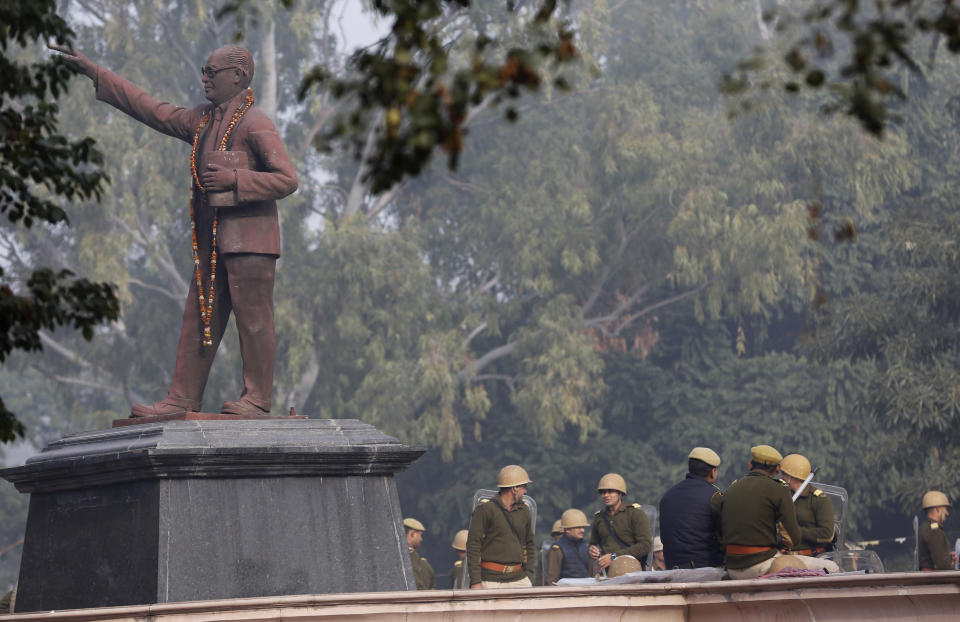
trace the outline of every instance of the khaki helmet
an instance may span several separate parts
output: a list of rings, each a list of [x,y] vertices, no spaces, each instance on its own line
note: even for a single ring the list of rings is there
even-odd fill
[[[607,578],[614,578],[630,573],[642,570],[642,564],[633,555],[622,555],[615,558],[607,569]]]
[[[468,530],[462,529],[456,533],[452,543],[452,548],[459,551],[465,551],[467,542],[468,534]]]
[[[551,535],[560,534],[563,532],[562,521],[559,519],[553,523],[551,530]]]
[[[808,459],[802,455],[798,454],[790,454],[782,459],[780,470],[784,473],[800,480],[805,480],[809,475],[811,471],[811,465]]]
[[[712,467],[718,467],[721,462],[720,456],[716,452],[709,448],[703,447],[697,447],[692,450],[688,456],[688,459],[697,459]]]
[[[561,525],[563,529],[567,529],[581,527],[586,527],[590,524],[587,519],[586,515],[581,510],[572,508],[564,511],[561,517]]]
[[[403,526],[409,529],[412,529],[418,531],[425,532],[425,527],[421,522],[416,519],[412,518],[405,518],[403,521]]]
[[[606,490],[613,490],[618,491],[623,494],[627,493],[626,483],[623,477],[615,473],[608,473],[601,478],[596,489],[599,491]]]
[[[531,481],[525,469],[517,465],[508,465],[501,469],[498,476],[498,488],[510,488],[531,483]]]
[[[774,559],[769,570],[769,574],[777,573],[787,568],[791,568],[799,570],[805,570],[806,566],[802,559],[793,555],[783,555]]]
[[[751,460],[756,464],[771,466],[779,465],[783,458],[779,451],[768,445],[759,445],[751,448]]]
[[[922,508],[925,509],[944,506],[950,506],[947,496],[943,492],[932,490],[924,494],[922,501]]]

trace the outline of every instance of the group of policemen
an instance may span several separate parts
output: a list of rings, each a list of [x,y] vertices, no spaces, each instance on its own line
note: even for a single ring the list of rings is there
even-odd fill
[[[716,486],[721,458],[714,450],[700,446],[689,452],[687,476],[664,494],[659,504],[660,536],[652,539],[648,516],[640,504],[626,501],[627,482],[617,473],[604,474],[596,487],[603,505],[590,520],[580,509],[567,509],[553,526],[552,535],[538,581],[551,586],[562,578],[611,577],[643,569],[653,549],[653,569],[725,568],[731,579],[749,579],[786,569],[840,572],[837,563],[817,555],[833,549],[836,533],[833,503],[822,491],[811,486],[810,460],[799,454],[784,456],[768,444],[751,447],[748,473],[722,491]],[[458,531],[452,544],[458,558],[452,571],[453,586],[459,586],[465,571],[471,588],[532,587],[537,559],[530,510],[522,500],[531,481],[523,467],[510,464],[499,471],[497,495],[481,501],[472,512],[469,530]],[[941,526],[951,507],[943,492],[929,491],[921,501],[926,517],[918,532],[919,570],[950,570],[957,562]],[[419,520],[408,518],[403,521],[418,589],[436,589],[434,570],[417,552],[425,528]]]

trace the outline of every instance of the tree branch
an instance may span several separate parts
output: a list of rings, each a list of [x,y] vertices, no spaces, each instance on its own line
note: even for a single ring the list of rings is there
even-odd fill
[[[457,375],[458,379],[463,380],[475,375],[481,370],[491,363],[498,359],[506,356],[512,353],[517,347],[517,342],[510,342],[489,351],[481,357],[465,366]]]
[[[663,300],[648,306],[635,313],[628,316],[613,332],[614,336],[618,334],[627,326],[637,319],[658,309],[669,305],[694,295],[701,291],[713,283],[716,279],[710,279],[697,287],[682,293]]]

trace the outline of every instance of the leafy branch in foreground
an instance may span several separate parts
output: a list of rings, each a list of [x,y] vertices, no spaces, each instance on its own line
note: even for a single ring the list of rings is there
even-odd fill
[[[862,3],[850,0],[813,0],[785,5],[777,1],[763,10],[760,0],[755,0],[761,33],[766,44],[738,65],[735,72],[723,76],[722,90],[729,95],[744,96],[752,89],[766,90],[779,85],[793,94],[805,89],[828,89],[833,99],[822,108],[826,113],[841,112],[854,118],[870,133],[881,137],[890,120],[890,110],[893,100],[905,100],[907,95],[899,75],[904,70],[923,79],[924,73],[934,66],[937,51],[943,40],[951,53],[960,53],[960,8],[953,1],[933,0],[879,0],[874,3]],[[788,71],[785,78],[767,76],[767,52],[776,49]]]

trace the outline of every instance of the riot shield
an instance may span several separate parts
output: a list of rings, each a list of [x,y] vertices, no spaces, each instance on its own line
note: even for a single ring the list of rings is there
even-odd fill
[[[843,549],[845,542],[845,528],[848,500],[849,498],[846,489],[838,486],[816,482],[811,482],[809,486],[819,489],[829,498],[832,503],[834,508],[835,524],[835,549]]]
[[[473,501],[471,510],[471,514],[481,502],[487,502],[498,494],[498,490],[484,489],[478,489],[473,496]],[[531,514],[531,527],[533,531],[533,535],[535,538],[535,528],[537,517],[537,506],[535,501],[531,496],[524,494],[521,501],[527,506]],[[468,550],[463,562],[464,566],[464,571],[461,576],[461,584],[454,588],[463,589],[469,589],[470,585],[469,568],[469,552]],[[531,560],[532,563],[536,560]]]
[[[658,514],[658,510],[657,506],[644,504],[641,504],[641,508],[647,516],[651,533],[651,548],[646,558],[644,569],[653,569],[653,549],[652,542],[653,538],[659,535]]]
[[[869,550],[836,550],[817,555],[818,558],[831,560],[837,563],[842,572],[854,572],[881,573],[885,572],[884,565],[875,551]]]
[[[913,524],[914,544],[915,542],[914,551],[914,570],[920,570],[919,563],[919,518],[915,515],[913,518]]]
[[[538,561],[539,565],[535,576],[537,580],[536,585],[546,585],[546,571],[548,555],[552,545],[554,543],[551,539],[542,543],[539,550]]]

